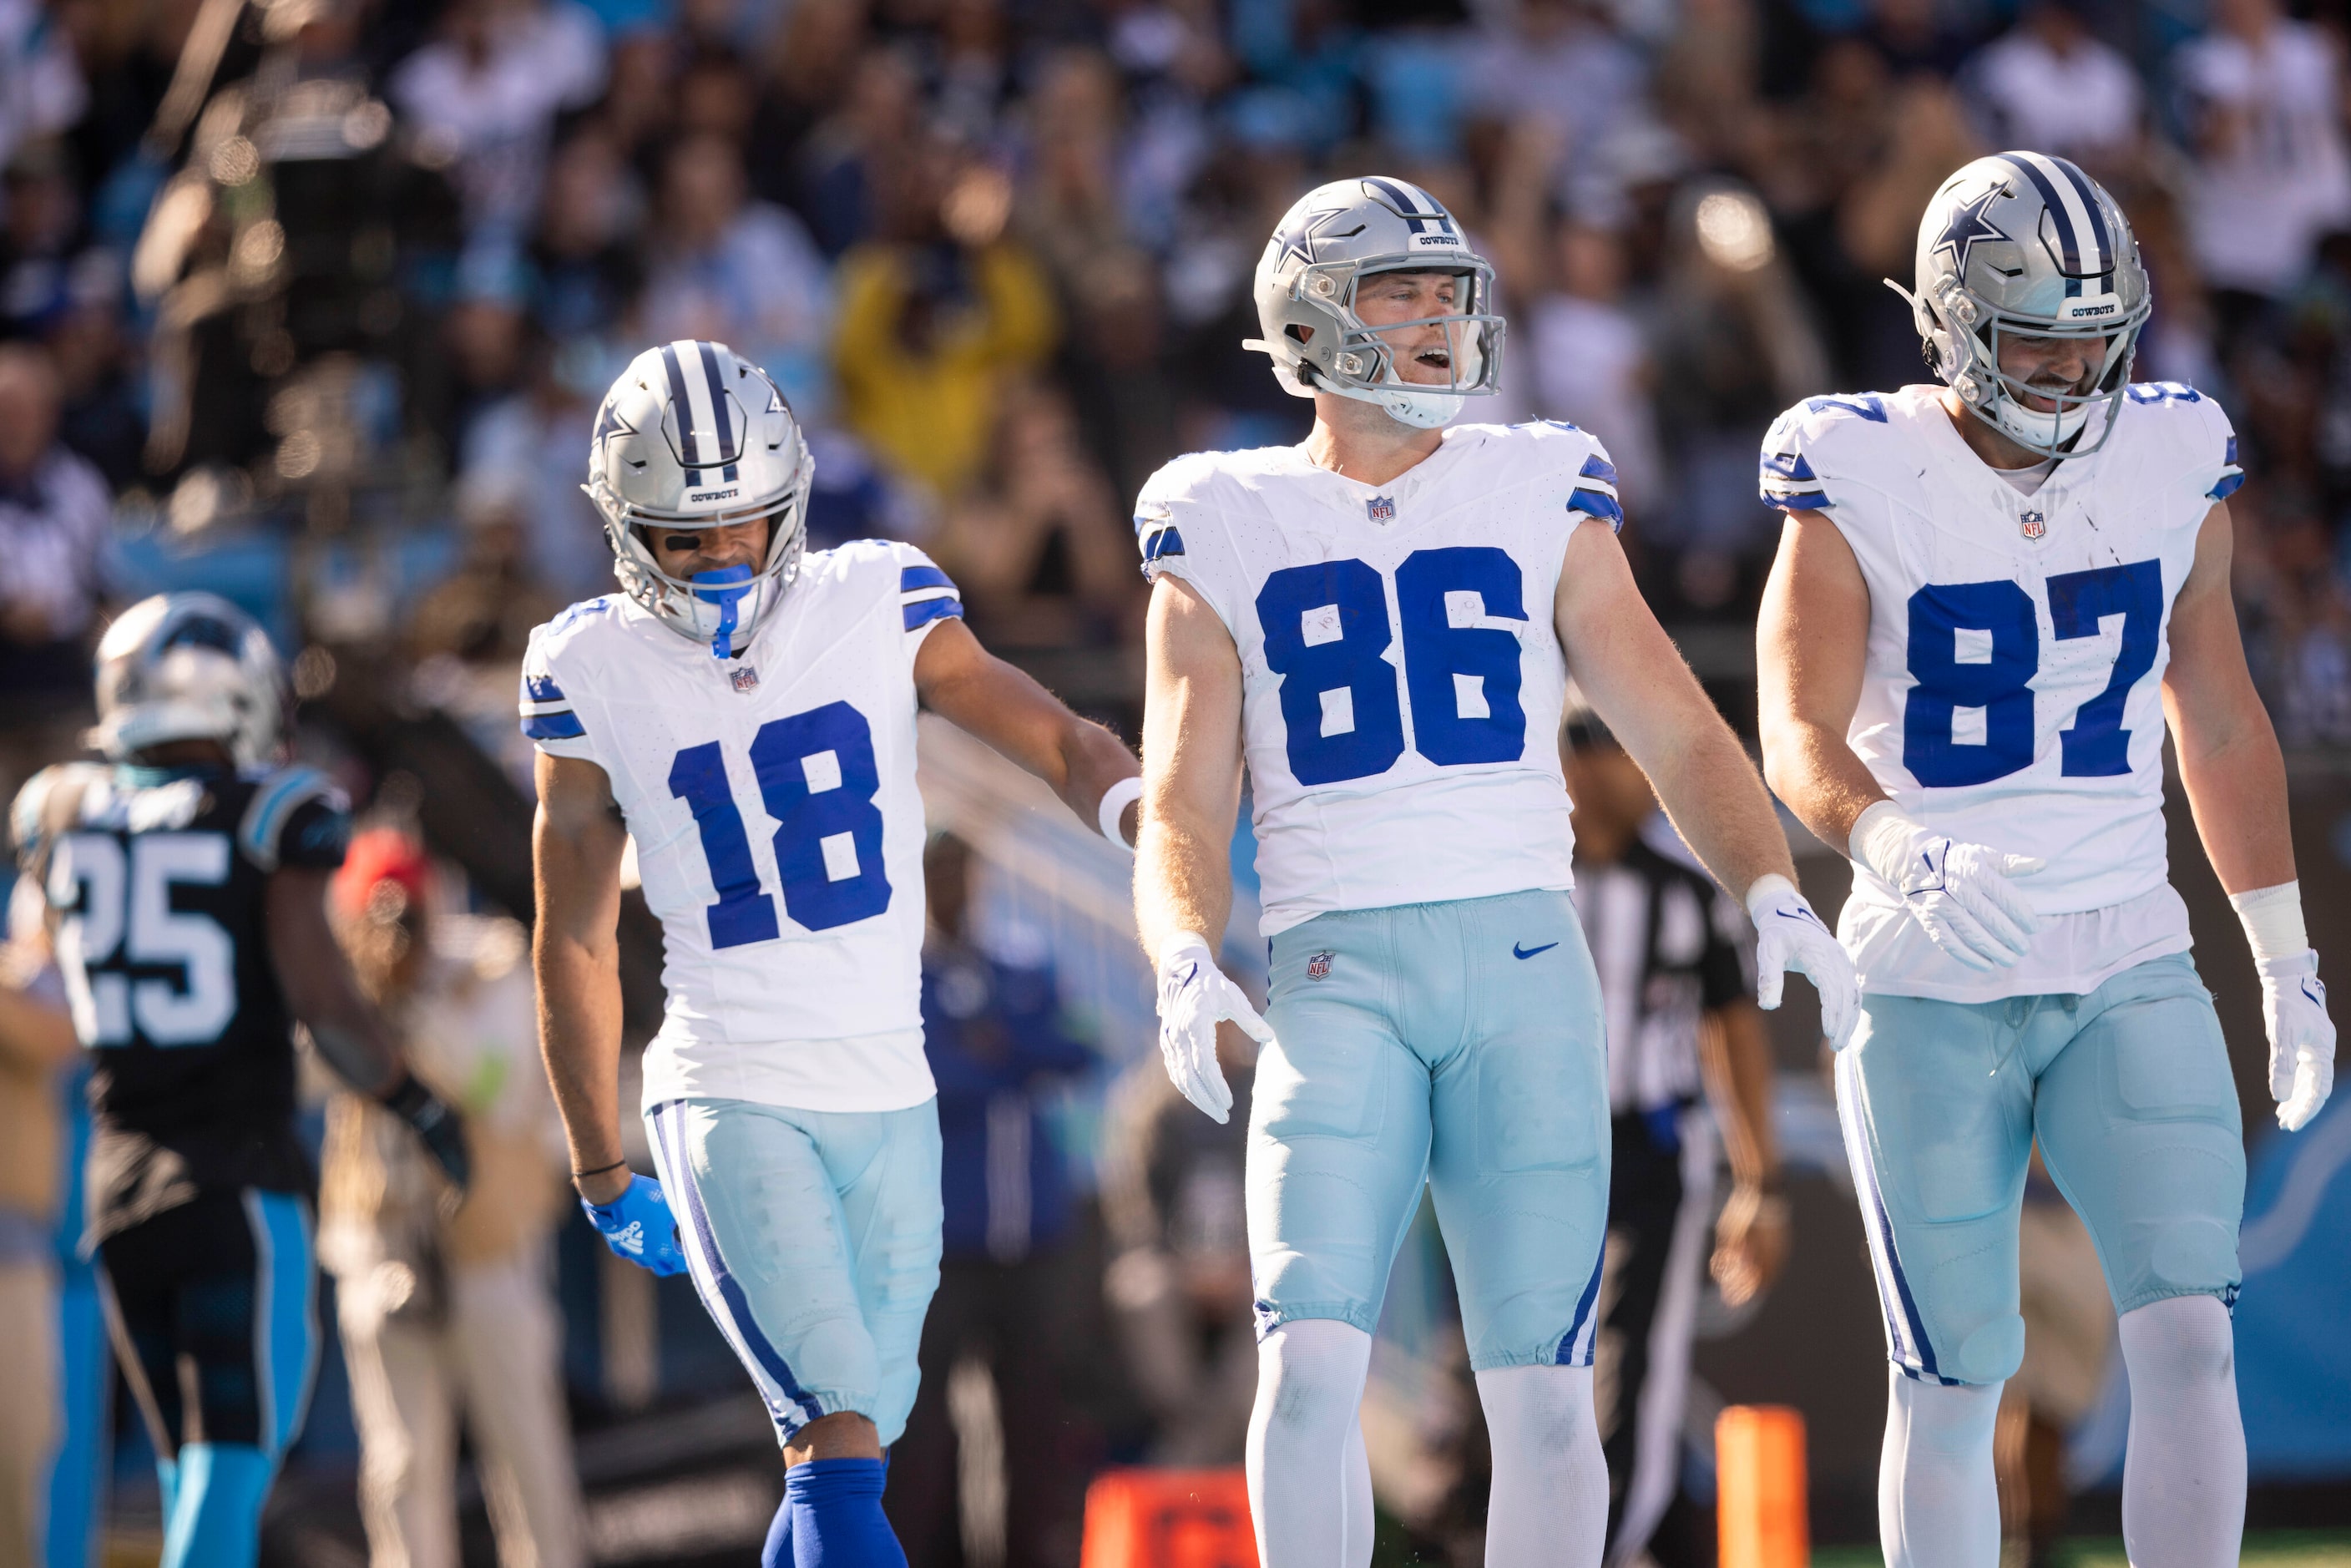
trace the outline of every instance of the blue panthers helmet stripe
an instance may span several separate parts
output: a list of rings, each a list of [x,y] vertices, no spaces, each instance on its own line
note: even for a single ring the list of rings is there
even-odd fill
[[[956,585],[945,571],[935,565],[919,565],[902,568],[900,588],[902,593],[913,592],[919,590],[941,588],[955,591]]]
[[[937,597],[904,604],[903,608],[904,630],[910,632],[934,621],[946,618],[963,618],[964,611],[959,599],[952,597]]]
[[[584,727],[574,711],[565,710],[560,712],[527,715],[522,717],[520,726],[523,735],[534,740],[553,740],[584,738]]]

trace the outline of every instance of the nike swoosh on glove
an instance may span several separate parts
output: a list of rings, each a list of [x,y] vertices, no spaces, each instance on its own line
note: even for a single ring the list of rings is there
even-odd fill
[[[2336,1031],[2326,1011],[2325,983],[2317,978],[2317,955],[2314,949],[2256,963],[2262,985],[2262,1011],[2270,1051],[2270,1079],[2280,1126],[2289,1132],[2299,1131],[2310,1122],[2329,1098],[2333,1084]]]
[[[1157,961],[1159,1037],[1164,1063],[1171,1080],[1185,1098],[1219,1124],[1228,1120],[1233,1096],[1216,1059],[1217,1024],[1229,1019],[1263,1046],[1274,1043],[1274,1033],[1240,989],[1221,973],[1204,937],[1187,931],[1168,938]]]
[[[2010,967],[2022,956],[2041,920],[2011,880],[2042,870],[2046,862],[2039,858],[2011,854],[1980,844],[1952,839],[1903,815],[1888,802],[1879,802],[1864,812],[1852,831],[1855,856],[1898,892],[1910,913],[1938,947],[1968,968],[1985,971]]]
[[[630,1187],[613,1202],[601,1206],[580,1200],[584,1212],[615,1254],[664,1278],[685,1272],[687,1265],[679,1245],[676,1222],[659,1181],[641,1175],[633,1175]]]
[[[1758,1006],[1772,1011],[1782,1004],[1785,973],[1792,970],[1808,976],[1819,995],[1823,1028],[1835,1051],[1842,1051],[1849,1042],[1858,1020],[1860,992],[1852,959],[1809,904],[1785,877],[1774,873],[1759,879],[1748,894],[1747,905],[1757,932]]]

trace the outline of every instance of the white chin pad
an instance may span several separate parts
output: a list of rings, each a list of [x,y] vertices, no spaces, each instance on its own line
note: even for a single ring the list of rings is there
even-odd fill
[[[1331,385],[1323,389],[1378,406],[1398,422],[1417,428],[1438,428],[1451,422],[1460,412],[1467,400],[1463,394],[1432,389],[1422,390],[1388,382],[1377,386],[1362,388]]]

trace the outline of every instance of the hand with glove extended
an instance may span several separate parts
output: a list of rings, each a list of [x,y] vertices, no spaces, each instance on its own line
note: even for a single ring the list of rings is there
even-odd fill
[[[2042,870],[2046,862],[1949,837],[1903,814],[1891,800],[1880,800],[1863,811],[1853,826],[1849,847],[1853,857],[1894,887],[1910,913],[1939,948],[1968,968],[1983,971],[2010,967],[2023,956],[2041,922],[2013,880]]]
[[[679,1245],[676,1222],[659,1182],[650,1177],[632,1174],[629,1186],[609,1204],[598,1205],[583,1197],[580,1204],[590,1221],[615,1254],[664,1278],[682,1273],[688,1268]]]
[[[2317,977],[2318,957],[2313,949],[2256,962],[2262,987],[2262,1014],[2269,1044],[2270,1081],[2280,1126],[2287,1132],[2300,1131],[2328,1101],[2333,1084],[2336,1031],[2326,1011],[2325,984]]]
[[[1220,1124],[1228,1119],[1233,1096],[1217,1060],[1217,1025],[1229,1019],[1263,1046],[1274,1043],[1274,1033],[1238,987],[1219,971],[1207,940],[1196,932],[1180,932],[1167,939],[1159,952],[1157,1007],[1163,1060],[1170,1079],[1185,1098]]]
[[[470,1182],[470,1161],[461,1114],[413,1074],[404,1074],[401,1082],[380,1100],[384,1108],[406,1123],[444,1174],[457,1196],[463,1197]]]
[[[1747,908],[1757,931],[1758,1006],[1771,1011],[1782,1005],[1785,974],[1791,970],[1807,975],[1819,995],[1823,1029],[1834,1050],[1842,1051],[1849,1042],[1859,1018],[1859,987],[1853,963],[1832,932],[1786,877],[1774,873],[1759,878],[1746,895]]]

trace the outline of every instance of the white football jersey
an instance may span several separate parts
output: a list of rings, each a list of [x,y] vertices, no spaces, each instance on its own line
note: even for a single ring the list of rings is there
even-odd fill
[[[1971,977],[1914,943],[1907,963],[1925,984],[1889,978],[1886,953],[1863,965],[1866,988],[1954,998],[2087,989],[2123,963],[2187,947],[2185,910],[2169,888],[2162,800],[2163,701],[2170,608],[2189,570],[2204,517],[2241,481],[2232,430],[2219,405],[2189,387],[2169,382],[2130,386],[2108,440],[2093,455],[2062,461],[2030,497],[1985,464],[1963,441],[1934,385],[1893,393],[1813,398],[1784,413],[1764,438],[1761,469],[1763,498],[1780,508],[1820,510],[1853,548],[1872,598],[1865,676],[1847,741],[1902,810],[1949,835],[2049,862],[2016,883],[2050,926],[2017,971]],[[1896,893],[1859,865],[1843,930],[1859,960],[1876,936],[1909,931]]]
[[[920,1103],[935,1092],[921,1044],[919,955],[925,928],[924,807],[916,785],[914,653],[930,630],[962,609],[947,576],[912,546],[867,540],[805,556],[792,587],[737,657],[721,662],[620,593],[580,603],[533,632],[523,667],[523,730],[543,751],[601,766],[632,836],[643,894],[664,929],[665,1020],[645,1057],[645,1103],[706,1095],[822,1111],[883,1111]]]
[[[1188,455],[1166,465],[1144,486],[1135,518],[1146,576],[1177,575],[1197,591],[1232,634],[1244,668],[1244,733],[1267,937],[1320,913],[1570,887],[1573,838],[1557,743],[1567,672],[1553,624],[1552,601],[1570,533],[1587,517],[1620,524],[1613,468],[1597,440],[1569,424],[1453,425],[1436,452],[1392,484],[1375,487],[1316,466],[1301,446]]]

